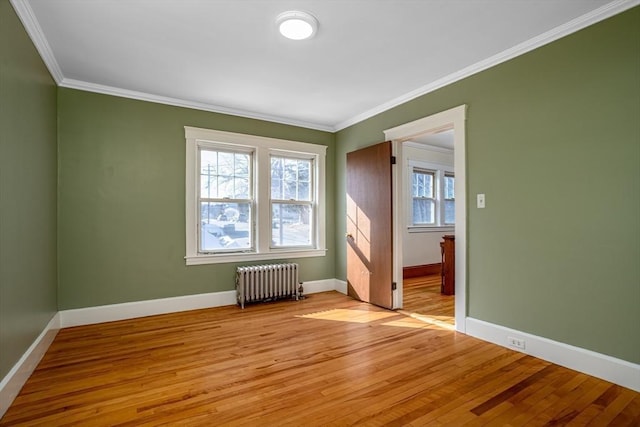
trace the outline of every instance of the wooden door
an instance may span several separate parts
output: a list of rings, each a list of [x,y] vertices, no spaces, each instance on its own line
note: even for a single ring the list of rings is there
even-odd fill
[[[387,308],[392,308],[393,256],[392,213],[392,179],[391,142],[385,142],[347,153],[347,171],[346,175],[347,199],[346,239],[347,243],[347,276],[348,294],[357,299]]]

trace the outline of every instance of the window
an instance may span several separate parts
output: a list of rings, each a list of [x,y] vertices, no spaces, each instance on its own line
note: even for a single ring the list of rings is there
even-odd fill
[[[435,211],[436,201],[434,188],[435,184],[435,172],[414,168],[413,173],[413,224],[427,224],[431,225],[435,224]]]
[[[211,253],[252,249],[254,247],[252,219],[253,203],[251,179],[252,159],[252,153],[216,150],[203,147],[199,147],[200,172],[199,199],[200,218],[199,253]]]
[[[411,218],[409,223],[411,227],[437,227],[455,224],[455,199],[454,174],[443,166],[432,164],[410,165]]]
[[[186,151],[186,265],[319,256],[325,256],[325,221],[324,202],[325,194],[324,179],[326,146],[195,128],[185,127]]]
[[[278,156],[271,156],[271,215],[272,226],[271,243],[272,247],[310,247],[313,243],[313,202],[311,189],[312,185],[313,159],[290,158]]]
[[[455,224],[455,187],[454,174],[450,172],[445,172],[443,181],[444,185],[444,224]]]

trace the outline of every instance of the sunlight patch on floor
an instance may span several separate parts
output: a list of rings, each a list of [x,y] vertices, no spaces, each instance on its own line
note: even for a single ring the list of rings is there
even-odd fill
[[[454,319],[453,317],[449,316],[424,315],[422,314],[411,312],[403,310],[398,310],[399,313],[403,314],[412,318],[428,324],[437,326],[448,330],[455,331]]]
[[[397,313],[393,312],[371,311],[344,309],[333,309],[331,310],[296,316],[297,317],[313,319],[329,320],[338,321],[358,323],[367,323],[383,319],[390,317],[397,316]]]
[[[393,320],[389,322],[382,323],[383,326],[389,326],[409,328],[426,329],[432,328],[434,326],[409,317],[405,317],[397,320]]]

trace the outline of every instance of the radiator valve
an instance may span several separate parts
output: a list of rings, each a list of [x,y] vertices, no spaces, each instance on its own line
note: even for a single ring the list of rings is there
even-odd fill
[[[303,290],[303,282],[299,282],[299,284],[297,294],[297,298],[298,300],[307,298],[303,295],[304,288]]]

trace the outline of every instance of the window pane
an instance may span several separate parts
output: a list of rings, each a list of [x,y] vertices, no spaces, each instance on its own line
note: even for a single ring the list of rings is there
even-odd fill
[[[200,198],[237,198],[246,199],[250,198],[251,193],[250,184],[250,171],[251,155],[247,153],[237,153],[221,152],[209,150],[200,150]]]
[[[282,199],[282,180],[279,178],[273,178],[273,174],[272,172],[271,187],[271,198],[274,199]]]
[[[310,183],[308,182],[300,182],[298,186],[298,200],[307,201],[311,201],[310,194]]]
[[[277,200],[298,200],[311,201],[311,192],[310,188],[311,182],[311,160],[297,159],[278,157],[271,157],[271,198]]]
[[[284,200],[294,200],[298,198],[297,196],[298,166],[298,161],[294,159],[284,159]]]
[[[413,224],[433,224],[434,222],[435,202],[431,199],[413,199]]]
[[[234,169],[234,153],[222,152],[218,152],[218,165],[219,175],[228,177],[233,175]]]
[[[286,180],[284,182],[284,195],[283,199],[286,200],[293,200],[297,199],[297,185],[296,181]]]
[[[310,177],[311,161],[309,160],[299,160],[298,163],[298,177],[299,181],[309,182],[310,181]]]
[[[200,248],[201,252],[208,252],[224,250],[237,250],[248,249],[252,248],[251,207],[250,203],[215,203],[201,202],[201,229]]]
[[[249,157],[247,154],[239,153],[235,153],[234,155],[235,165],[234,163],[235,171],[235,176],[249,178]]]
[[[235,178],[234,195],[234,199],[250,199],[249,184],[249,180],[246,178]]]
[[[277,157],[271,157],[271,199],[282,199],[282,190],[283,168],[283,158]]]
[[[455,222],[455,201],[453,200],[445,200],[444,205],[445,209],[444,222],[446,224],[454,224]]]
[[[414,170],[413,175],[413,182],[412,193],[413,197],[424,197],[433,198],[433,189],[434,175],[433,173],[417,171]]]
[[[297,161],[294,159],[284,159],[284,178],[286,181],[293,182],[297,181]]]
[[[447,199],[453,199],[455,198],[454,177],[450,175],[445,175],[444,180],[444,198]]]
[[[309,246],[312,244],[311,231],[311,207],[308,205],[276,203],[272,205],[272,247],[303,246]]]
[[[200,197],[205,198],[213,198],[217,197],[217,153],[209,151],[201,151],[200,172]]]

